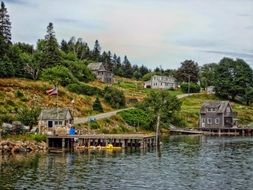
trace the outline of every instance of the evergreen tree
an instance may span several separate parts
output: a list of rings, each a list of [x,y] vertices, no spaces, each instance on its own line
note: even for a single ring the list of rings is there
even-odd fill
[[[54,66],[60,63],[61,62],[61,58],[59,48],[53,27],[53,23],[49,23],[48,27],[47,28],[47,33],[45,37],[45,42],[46,42],[44,47],[43,56],[43,60],[44,64],[43,67],[47,67]]]
[[[70,52],[69,51],[68,47],[68,43],[64,40],[62,40],[61,43],[61,47],[60,47],[62,51],[64,51],[66,53]]]
[[[103,112],[103,108],[100,101],[98,96],[97,95],[96,99],[93,104],[93,109],[94,111]]]
[[[126,55],[124,58],[123,65],[123,67],[124,77],[131,78],[133,76],[133,72],[131,64],[128,59]]]
[[[97,39],[95,42],[94,48],[92,52],[93,57],[92,55],[92,57],[94,61],[99,61],[101,53],[101,48],[99,43]]]
[[[0,59],[2,59],[2,60],[6,58],[8,52],[9,44],[11,44],[11,24],[8,13],[7,12],[7,8],[6,8],[4,3],[2,2],[1,1],[0,16]]]

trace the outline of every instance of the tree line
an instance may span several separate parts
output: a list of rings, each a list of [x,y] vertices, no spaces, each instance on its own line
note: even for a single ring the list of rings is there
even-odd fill
[[[2,68],[0,71],[0,77],[21,77],[30,78],[36,80],[40,78],[45,70],[56,67],[61,70],[66,70],[65,67],[80,80],[85,81],[93,80],[94,78],[91,72],[87,69],[87,65],[92,62],[103,62],[108,70],[109,70],[115,74],[123,77],[140,79],[144,75],[149,72],[148,68],[142,65],[143,66],[132,65],[126,55],[123,59],[110,51],[103,51],[98,40],[96,40],[93,48],[90,48],[86,42],[81,38],[72,37],[69,41],[63,40],[59,44],[56,37],[53,23],[49,23],[44,39],[39,39],[35,47],[32,45],[20,42],[13,44],[11,41],[11,26],[10,17],[4,2],[1,2],[0,15],[0,67]]]

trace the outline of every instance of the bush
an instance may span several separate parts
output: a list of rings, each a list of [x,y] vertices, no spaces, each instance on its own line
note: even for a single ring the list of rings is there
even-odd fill
[[[189,83],[189,89],[190,93],[196,93],[200,92],[200,86],[197,84],[193,83]],[[181,85],[181,89],[183,93],[188,93],[188,83],[182,83]]]
[[[59,84],[63,86],[67,86],[69,84],[78,82],[78,79],[76,79],[68,68],[61,66],[58,66],[54,67],[43,70],[41,77],[42,80],[49,81],[55,84]]]
[[[47,137],[45,136],[47,135],[37,134],[32,134],[29,136],[31,140],[33,140],[37,142],[41,142],[44,141],[45,142]]]
[[[147,130],[149,130],[153,129],[151,125],[151,122],[152,120],[149,114],[144,111],[140,109],[132,109],[128,110],[122,111],[118,113],[123,119],[126,123],[132,126],[138,127],[136,126],[138,126],[143,128]]]
[[[93,109],[94,111],[103,112],[103,108],[99,99],[97,95],[95,102],[93,104]]]
[[[41,109],[36,107],[31,107],[33,108],[23,108],[19,110],[18,109],[17,117],[16,115],[17,119],[17,120],[21,121],[23,124],[31,127],[37,123],[37,120],[39,116]]]
[[[72,83],[74,84],[69,84],[67,87],[68,90],[75,93],[79,94],[88,95],[90,96],[99,94],[101,95],[103,94],[102,90],[98,89],[100,88],[93,87],[80,83]]]
[[[75,77],[80,81],[82,81],[86,82],[95,80],[95,76],[94,75],[87,67],[84,62],[80,61],[65,61],[64,64],[73,74],[74,72]]]
[[[90,121],[90,128],[93,129],[99,129],[100,127],[100,126],[96,121],[92,121],[91,123]]]
[[[0,72],[0,77],[4,78],[7,77],[11,77],[15,75],[15,70],[13,64],[9,62],[4,61],[0,61],[0,69],[1,67]]]
[[[17,90],[15,93],[15,95],[17,98],[21,98],[25,96],[24,95],[20,90]]]
[[[115,88],[111,87],[105,87],[104,92],[104,98],[106,102],[110,104],[112,108],[118,108],[125,107],[125,97],[123,92]]]

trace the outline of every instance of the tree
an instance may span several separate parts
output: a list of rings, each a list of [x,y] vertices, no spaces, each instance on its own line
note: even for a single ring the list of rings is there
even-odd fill
[[[244,102],[245,100],[246,105],[250,106],[249,105],[252,103],[253,103],[253,87],[252,87],[245,89],[245,95],[243,97]]]
[[[11,42],[11,24],[8,13],[7,12],[7,8],[5,6],[4,2],[1,2],[0,15],[0,36],[3,37],[5,43],[10,44]]]
[[[96,40],[95,43],[92,53],[92,57],[94,61],[99,61],[101,53],[101,47],[98,40]]]
[[[128,59],[127,56],[125,56],[123,62],[123,67],[124,77],[131,78],[133,74],[133,72],[131,64]]]
[[[23,124],[31,127],[35,125],[37,122],[41,109],[37,107],[34,107],[30,108],[22,108],[18,110],[17,115],[17,119],[23,123]]]
[[[43,68],[48,67],[56,66],[56,65],[60,64],[61,60],[61,58],[59,48],[53,27],[53,23],[49,23],[49,24],[47,28],[47,33],[45,37],[45,44],[43,48]]]
[[[1,67],[0,72],[0,76],[1,78],[12,77],[15,75],[15,70],[12,63],[11,63],[7,61],[1,61],[0,59],[0,69]]]
[[[214,75],[214,82],[215,90],[216,94],[222,97],[234,100],[236,96],[240,96],[241,97],[245,96],[246,92],[245,89],[249,89],[249,88],[253,87],[253,71],[250,67],[244,60],[240,59],[232,60],[234,59],[228,58],[223,58],[215,68]]]
[[[121,91],[115,88],[111,87],[107,86],[109,87],[105,87],[104,92],[104,98],[106,102],[110,104],[112,108],[118,108],[125,107],[125,97],[123,91]]]
[[[0,59],[4,59],[6,55],[7,56],[9,46],[11,43],[11,24],[8,13],[7,12],[7,8],[5,6],[4,2],[1,2],[0,15]]]
[[[214,74],[215,66],[218,64],[214,63],[210,63],[212,64],[207,64],[203,65],[200,69],[200,81],[201,87],[205,88],[205,89],[209,86],[213,86],[214,84]]]
[[[145,98],[143,103],[139,107],[150,113],[150,115],[153,115],[153,121],[156,121],[156,141],[158,144],[160,137],[160,127],[161,123],[164,124],[169,124],[173,121],[175,116],[177,113],[181,108],[181,104],[180,100],[178,100],[176,96],[172,96],[168,91],[161,90],[163,91],[151,91],[151,93]]]
[[[98,96],[96,96],[96,99],[93,104],[93,109],[94,111],[103,112],[103,108],[100,101]]]
[[[181,67],[176,71],[176,77],[178,81],[183,82],[188,82],[190,78],[190,82],[197,83],[199,78],[199,68],[197,63],[191,60],[185,60],[185,61],[181,63]]]

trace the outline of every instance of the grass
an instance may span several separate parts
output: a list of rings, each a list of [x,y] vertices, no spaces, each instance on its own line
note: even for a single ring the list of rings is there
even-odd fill
[[[186,127],[193,128],[194,128],[198,127],[199,111],[201,106],[205,101],[210,100],[222,100],[217,97],[214,95],[210,95],[202,94],[200,95],[195,95],[183,98],[182,101],[181,117],[185,122],[186,123]],[[248,106],[233,102],[231,102],[232,108],[234,111],[238,113],[238,115],[239,123],[245,125],[250,123],[253,122],[253,108],[252,106]]]
[[[44,141],[45,143],[46,139],[46,135],[36,134],[21,134],[19,135],[8,135],[3,137],[2,139],[4,140],[19,141],[33,141],[40,142]]]

